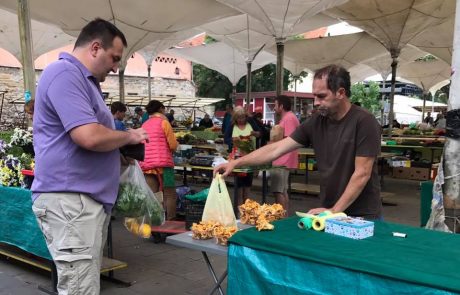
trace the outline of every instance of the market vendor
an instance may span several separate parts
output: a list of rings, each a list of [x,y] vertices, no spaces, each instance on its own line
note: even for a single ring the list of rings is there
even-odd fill
[[[317,214],[327,210],[334,212],[344,212],[351,216],[357,216],[372,220],[382,219],[382,208],[376,159],[380,152],[380,127],[374,116],[366,110],[351,104],[350,99],[350,73],[342,67],[335,65],[330,65],[316,71],[313,82],[314,105],[318,109],[313,116],[301,125],[289,136],[280,141],[265,146],[243,157],[214,168],[215,172],[224,171],[224,176],[229,174],[234,168],[242,166],[261,165],[272,161],[289,152],[311,144],[315,151],[319,171],[321,175],[320,190],[320,196],[322,207],[311,209],[308,213]]]

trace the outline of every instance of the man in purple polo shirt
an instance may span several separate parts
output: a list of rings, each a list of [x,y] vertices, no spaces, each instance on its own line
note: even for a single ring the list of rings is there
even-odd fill
[[[104,101],[99,83],[104,81],[110,71],[117,72],[124,48],[128,45],[123,33],[112,24],[102,19],[96,19],[87,24],[82,30],[71,54],[61,53],[58,61],[51,64],[42,73],[37,89],[33,124],[34,130],[34,144],[36,157],[35,178],[32,186],[33,196],[33,209],[58,271],[58,294],[99,294],[100,287],[99,278],[102,255],[111,210],[116,200],[118,190],[120,170],[120,160],[119,147],[129,144],[136,144],[148,139],[146,132],[142,129],[124,131],[116,131],[113,118]]]

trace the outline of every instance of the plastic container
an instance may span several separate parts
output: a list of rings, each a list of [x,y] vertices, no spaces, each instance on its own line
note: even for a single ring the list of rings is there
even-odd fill
[[[25,187],[26,189],[30,189],[32,185],[34,178],[34,174],[33,170],[21,170],[21,172],[24,176],[24,181]]]

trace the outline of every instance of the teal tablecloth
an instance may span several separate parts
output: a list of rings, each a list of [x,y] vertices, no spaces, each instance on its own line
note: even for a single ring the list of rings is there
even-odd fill
[[[303,280],[305,286],[316,284],[329,287],[340,282],[338,274],[353,273],[356,280],[355,284],[361,284],[373,278],[380,278],[379,284],[385,281],[397,282],[394,286],[417,286],[431,294],[436,290],[436,294],[450,294],[450,292],[460,292],[460,236],[401,225],[382,222],[375,222],[375,236],[362,240],[354,240],[321,232],[302,230],[297,227],[298,218],[294,217],[275,222],[275,231],[258,232],[254,227],[237,233],[230,240],[228,265],[229,275],[229,292],[238,284],[244,285],[241,273],[246,271],[247,275],[253,276],[252,281],[255,285],[259,277],[265,277],[267,285],[278,286],[285,293],[286,285],[295,286],[296,269],[300,272],[304,269],[305,273]],[[392,232],[407,233],[407,238],[393,237]],[[310,269],[318,269],[315,279],[308,275]],[[307,268],[295,268],[297,262]],[[402,289],[393,294],[405,294]],[[297,294],[292,288],[288,290],[292,293]],[[373,294],[389,294],[384,292]],[[255,292],[249,294],[264,294]]]
[[[32,209],[31,191],[26,189],[6,187],[0,186],[0,206],[1,210],[0,219],[0,242],[11,244],[33,254],[47,259],[51,259],[51,257],[48,250],[42,233],[39,227]]]

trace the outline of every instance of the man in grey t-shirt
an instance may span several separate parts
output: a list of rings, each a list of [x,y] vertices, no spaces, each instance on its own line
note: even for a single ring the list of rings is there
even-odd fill
[[[118,68],[126,42],[124,35],[111,23],[101,19],[96,19],[85,26],[77,39],[72,54],[61,53],[58,61],[51,64],[43,71],[37,89],[33,125],[34,129],[35,167],[35,178],[31,189],[33,193],[33,209],[58,273],[57,287],[59,294],[99,294],[101,257],[111,211],[117,197],[120,172],[120,158],[119,147],[129,144],[136,144],[148,139],[147,133],[142,129],[123,131],[116,131],[113,118],[103,99],[100,84],[111,71],[116,72]]]
[[[320,196],[323,207],[310,209],[309,213],[317,214],[327,210],[334,212],[344,212],[351,216],[358,216],[370,219],[381,219],[382,211],[376,161],[380,151],[380,128],[374,116],[362,108],[351,104],[350,99],[350,75],[343,67],[331,65],[316,71],[313,82],[314,103],[317,111],[312,117],[297,128],[291,136],[280,141],[263,147],[241,158],[216,167],[214,171],[225,171],[224,176],[229,174],[235,167],[253,165],[259,165],[270,162],[289,152],[304,146],[313,145],[321,178],[321,187]]]

